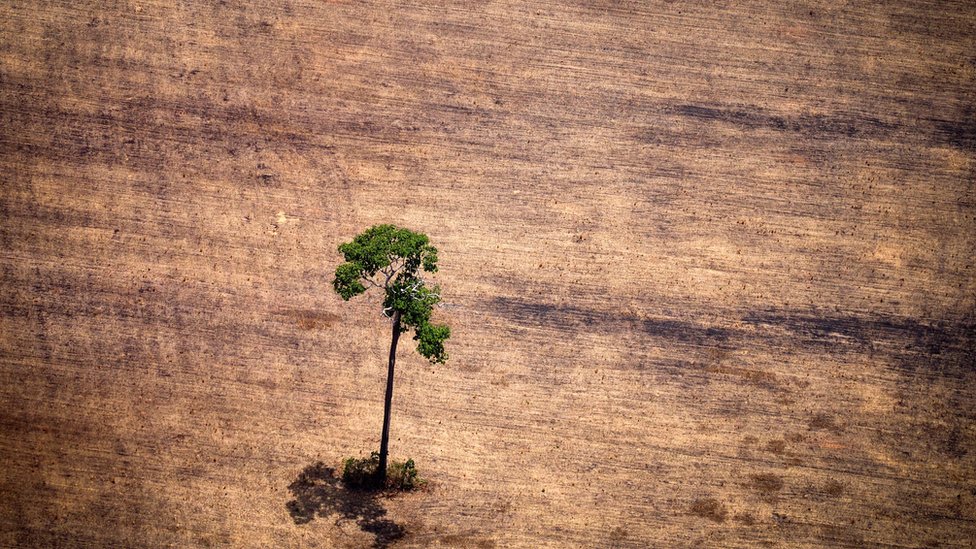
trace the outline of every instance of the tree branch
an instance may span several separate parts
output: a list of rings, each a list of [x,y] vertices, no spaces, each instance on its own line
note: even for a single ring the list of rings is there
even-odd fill
[[[392,258],[391,256],[389,267],[390,268],[389,273],[382,271],[383,273],[387,275],[383,286],[388,286],[390,281],[394,276],[403,266],[403,264],[395,265],[398,260],[402,261],[402,258]]]

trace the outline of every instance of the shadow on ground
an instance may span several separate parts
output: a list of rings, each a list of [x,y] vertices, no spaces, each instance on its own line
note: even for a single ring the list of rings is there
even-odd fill
[[[350,490],[345,488],[333,469],[325,466],[321,461],[305,468],[288,488],[294,498],[285,505],[296,524],[306,524],[317,517],[325,518],[336,515],[336,525],[344,521],[354,521],[362,531],[372,534],[375,538],[373,546],[379,548],[385,547],[404,536],[406,532],[404,528],[386,517],[387,512],[377,499],[382,492],[366,490]]]

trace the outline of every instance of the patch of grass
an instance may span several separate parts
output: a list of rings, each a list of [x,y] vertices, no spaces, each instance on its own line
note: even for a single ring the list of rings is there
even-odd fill
[[[786,451],[786,444],[785,440],[769,440],[766,445],[766,450],[772,453],[780,455],[784,454]]]
[[[801,433],[798,432],[794,433],[790,433],[786,435],[785,440],[789,442],[795,443],[799,443],[804,441],[806,437]]]
[[[413,460],[409,458],[406,462],[392,461],[388,464],[385,482],[381,483],[379,476],[379,452],[372,452],[369,458],[348,458],[344,463],[342,475],[342,480],[346,487],[352,489],[383,489],[395,491],[409,491],[421,486],[425,483],[420,477]]]
[[[477,549],[492,549],[497,546],[493,540],[486,538],[480,538],[458,534],[449,534],[440,538],[440,544],[449,547],[461,547]]]
[[[836,480],[831,479],[824,485],[823,490],[824,494],[830,497],[838,497],[844,493],[844,485]]]
[[[836,434],[842,431],[841,427],[837,424],[831,415],[824,413],[818,413],[809,420],[808,425],[811,430],[827,430]]]
[[[756,518],[750,513],[746,512],[736,514],[733,518],[737,521],[747,526],[751,526],[756,524]]]
[[[779,476],[769,473],[751,475],[752,484],[755,489],[764,494],[769,494],[780,491],[784,486],[784,481]]]
[[[727,515],[727,511],[723,505],[717,500],[713,498],[700,498],[692,502],[690,509],[690,513],[697,516],[711,520],[718,523],[725,522]]]
[[[754,370],[726,365],[711,365],[705,369],[709,372],[736,376],[745,382],[764,388],[776,388],[777,386],[775,374],[758,370]]]

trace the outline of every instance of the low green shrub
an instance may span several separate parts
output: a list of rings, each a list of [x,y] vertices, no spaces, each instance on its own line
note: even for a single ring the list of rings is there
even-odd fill
[[[372,452],[369,458],[365,458],[359,459],[351,457],[345,461],[342,474],[342,481],[347,487],[354,488],[376,488],[378,484],[379,452]]]
[[[379,463],[379,456],[378,452],[372,452],[369,458],[348,458],[344,463],[342,475],[342,481],[350,489],[374,489],[381,488],[398,491],[408,491],[420,487],[424,482],[419,476],[414,461],[410,458],[405,462],[393,461],[388,464],[385,483],[381,486],[378,476]]]
[[[391,489],[404,491],[411,490],[421,485],[423,481],[418,477],[418,472],[412,459],[409,459],[405,462],[397,462],[395,461],[388,465],[387,472],[386,486]]]

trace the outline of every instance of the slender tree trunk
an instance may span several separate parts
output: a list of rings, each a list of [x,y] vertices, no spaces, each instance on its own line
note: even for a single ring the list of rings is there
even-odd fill
[[[391,416],[391,410],[393,391],[395,362],[397,345],[401,330],[400,320],[401,316],[399,311],[395,311],[393,316],[392,339],[390,350],[387,383],[386,387],[384,413],[384,420],[381,439],[379,462],[378,479],[381,485],[385,484],[387,470],[388,454],[389,431]]]

